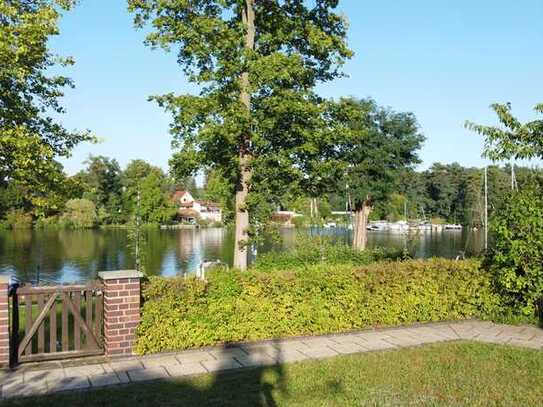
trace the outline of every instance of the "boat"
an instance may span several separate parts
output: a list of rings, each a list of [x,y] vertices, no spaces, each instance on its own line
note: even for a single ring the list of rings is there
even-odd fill
[[[462,229],[462,225],[458,224],[446,224],[445,226],[444,224],[444,229],[447,230],[460,230]]]
[[[386,221],[372,221],[367,225],[366,229],[372,231],[386,231],[389,227],[389,223]]]
[[[399,221],[391,223],[390,222],[389,229],[390,231],[397,232],[407,232],[409,228],[409,226],[408,222],[404,221]]]

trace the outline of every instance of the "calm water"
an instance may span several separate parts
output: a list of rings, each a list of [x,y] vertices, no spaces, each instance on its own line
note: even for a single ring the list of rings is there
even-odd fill
[[[96,278],[98,271],[126,269],[134,268],[134,259],[127,247],[126,230],[113,230],[81,230],[77,231],[63,230],[30,230],[0,231],[0,274],[17,276],[21,281],[36,281],[39,272],[39,280],[53,282],[66,282],[83,281]],[[233,257],[233,237],[230,230],[217,228],[195,230],[188,229],[176,230],[150,230],[145,232],[147,236],[145,246],[143,262],[149,274],[170,276],[193,272],[203,259],[219,259],[231,265]],[[444,231],[437,233],[424,232],[411,237],[387,232],[369,232],[369,247],[380,246],[402,248],[407,247],[415,257],[430,257],[435,256],[456,257],[460,251],[465,251],[467,256],[481,253],[483,242],[481,233],[464,231]],[[301,233],[321,233],[334,235],[338,240],[349,241],[351,232],[344,228],[319,230],[307,230],[283,229],[281,233],[283,237],[282,248],[290,247]],[[259,254],[269,249],[269,245],[259,249]]]

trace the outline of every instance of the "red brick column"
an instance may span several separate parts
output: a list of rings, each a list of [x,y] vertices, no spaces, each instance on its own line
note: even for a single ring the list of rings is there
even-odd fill
[[[140,281],[143,274],[134,270],[102,272],[98,275],[103,283],[104,307],[104,338],[105,354],[109,356],[118,355],[131,355],[136,331],[140,318]]]
[[[0,276],[0,366],[8,366],[10,357],[9,340],[9,310],[8,293],[9,277]]]

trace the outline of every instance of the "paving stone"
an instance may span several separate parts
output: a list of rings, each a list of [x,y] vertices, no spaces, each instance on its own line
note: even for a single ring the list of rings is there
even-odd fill
[[[253,353],[248,355],[234,358],[242,365],[246,367],[251,366],[261,366],[272,365],[277,363],[275,359],[268,355],[261,353]]]
[[[367,351],[367,348],[365,348],[358,344],[354,343],[344,343],[340,344],[336,344],[329,347],[340,354],[347,354],[358,353],[362,352]]]
[[[1,384],[5,387],[8,386],[8,387],[12,385],[22,384],[24,381],[24,374],[21,372],[10,372],[3,376]]]
[[[321,338],[317,337],[315,338],[303,338],[302,342],[311,348],[314,347],[320,348],[332,345],[335,343],[333,340],[327,337]]]
[[[371,340],[364,341],[363,346],[369,350],[382,350],[393,349],[397,348],[397,346],[389,342],[379,339],[371,339]]]
[[[137,370],[143,369],[144,367],[142,363],[138,360],[134,359],[132,360],[113,362],[110,363],[109,366],[113,371],[118,372]]]
[[[336,356],[338,355],[338,352],[337,352],[332,349],[328,347],[313,347],[303,351],[304,354],[312,358],[320,359],[321,358],[326,358]]]
[[[383,341],[386,342],[390,343],[398,347],[402,347],[417,346],[423,343],[421,340],[410,338],[403,337],[399,338],[391,335],[387,338],[384,338]]]
[[[175,365],[179,365],[179,361],[173,355],[171,356],[160,357],[146,358],[142,358],[141,362],[142,362],[145,368],[149,368],[161,366],[165,367]]]
[[[190,351],[186,352],[175,354],[175,357],[181,364],[188,363],[196,363],[204,361],[216,360],[211,354],[206,351]]]
[[[64,369],[67,376],[71,377],[76,376],[89,376],[102,375],[106,373],[103,366],[100,363],[95,365],[85,365],[74,367],[68,367]]]
[[[514,346],[536,349],[543,349],[543,341],[529,341],[518,339],[512,339],[507,343]]]
[[[127,372],[130,379],[132,382],[144,381],[160,379],[169,377],[168,373],[165,368],[161,367],[155,367],[155,368],[132,370]]]
[[[48,389],[47,385],[45,381],[38,381],[40,382],[20,383],[14,383],[6,385],[7,384],[3,383],[2,390],[2,397],[4,398],[23,397],[43,394],[47,393]]]
[[[207,371],[201,363],[184,363],[186,364],[171,365],[166,368],[170,376],[174,377],[192,375],[204,373],[207,373]]]
[[[47,382],[48,391],[52,392],[56,392],[72,390],[83,389],[90,387],[90,383],[87,377],[78,376],[76,377],[67,377],[59,379],[53,380]]]
[[[242,367],[241,364],[232,358],[233,359],[227,360],[228,359],[222,360],[205,361],[201,362],[204,367],[210,372],[235,369]]]
[[[277,354],[274,356],[274,360],[278,363],[282,363],[295,362],[301,361],[309,359],[309,356],[306,355],[296,350],[285,350],[287,351],[282,351]]]
[[[267,354],[273,354],[273,353],[278,351],[278,347],[275,345],[271,343],[264,343],[262,344],[255,344],[241,345],[240,348],[244,350],[244,351],[248,353],[257,352]]]
[[[93,387],[100,387],[118,384],[122,383],[121,382],[121,381],[117,375],[118,374],[112,373],[104,373],[106,374],[98,375],[94,375],[89,378],[90,382]]]
[[[490,343],[503,344],[507,343],[512,339],[508,337],[506,337],[493,335],[489,335],[481,334],[483,335],[479,335],[473,339],[481,342]]]
[[[220,360],[246,356],[248,352],[246,352],[240,348],[236,347],[234,348],[218,349],[209,351],[209,352],[216,360]]]
[[[128,383],[130,382],[130,378],[129,378],[127,373],[125,372],[117,372],[116,374],[121,384],[122,383]]]
[[[310,347],[306,344],[302,342],[298,341],[286,341],[288,342],[284,342],[278,343],[277,347],[280,351],[284,352],[295,351],[303,351],[309,349]]]
[[[55,380],[60,379],[66,377],[64,369],[54,369],[50,370],[44,370],[28,371],[24,372],[24,381],[25,383],[33,381],[48,380]],[[69,376],[78,376],[76,375],[70,374]]]

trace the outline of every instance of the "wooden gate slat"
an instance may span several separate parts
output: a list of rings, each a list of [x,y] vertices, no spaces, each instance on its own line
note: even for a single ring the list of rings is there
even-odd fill
[[[13,332],[18,332],[20,327],[16,309],[12,313],[12,335],[10,339],[13,344],[13,363],[60,359],[93,355],[103,354],[102,341],[103,307],[103,297],[100,285],[92,284],[83,285],[46,286],[34,287],[28,285],[17,288],[13,294],[13,304],[17,305],[17,296],[24,299],[25,323],[24,334],[21,339]],[[38,311],[36,316],[32,315],[36,306]],[[85,312],[81,309],[85,305]],[[71,326],[73,316],[73,327]]]
[[[85,293],[85,317],[86,323],[88,327],[93,327],[92,318],[93,298],[93,294],[92,290],[86,290]],[[87,340],[84,347],[89,348],[89,343]]]
[[[43,353],[45,349],[45,344],[44,337],[45,339],[44,331],[45,333],[44,323],[40,323],[38,329],[37,351],[37,353]],[[43,294],[38,294],[37,297],[37,301],[38,313],[42,311],[44,307],[44,298]]]
[[[20,357],[27,346],[28,345],[32,346],[31,342],[32,338],[36,332],[38,328],[42,323],[49,309],[56,299],[56,294],[50,297],[47,302],[44,308],[42,309],[34,323],[19,345],[19,350],[18,354]]]
[[[57,305],[56,298],[52,305],[50,311],[50,341],[49,352],[54,354],[57,350],[57,317],[56,313],[57,309]]]
[[[26,295],[24,296],[25,304],[25,338],[28,337],[30,331],[32,327],[32,306],[33,296],[31,295]],[[28,355],[32,354],[32,343],[29,344],[31,345],[25,350],[25,354]],[[31,342],[31,336],[30,338],[30,342]]]
[[[76,324],[81,327],[84,331],[88,341],[90,341],[90,343],[94,349],[99,348],[97,339],[92,331],[85,323],[81,318],[81,316],[79,312],[79,308],[76,308],[73,302],[69,299],[67,299],[68,306],[71,310],[74,317],[74,325]]]
[[[69,293],[63,291],[62,296],[62,324],[61,328],[62,340],[62,351],[64,352],[69,350],[69,338],[68,333],[69,335],[68,314],[68,308],[67,301]]]
[[[80,299],[81,295],[80,291],[73,292],[74,306],[70,308],[72,308],[72,312],[74,316],[73,326],[74,334],[74,350],[80,350],[81,346],[81,341],[80,334],[82,326],[78,321],[81,320],[80,315],[81,317],[80,303],[81,303]],[[76,318],[76,314],[78,317],[80,318]]]

